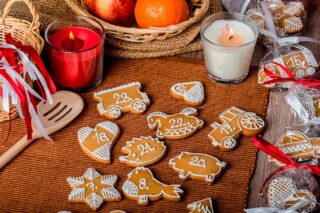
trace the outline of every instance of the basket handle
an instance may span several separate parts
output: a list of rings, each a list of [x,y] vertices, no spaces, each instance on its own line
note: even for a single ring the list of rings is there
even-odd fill
[[[36,30],[38,30],[40,26],[39,16],[38,15],[33,5],[31,0],[8,0],[8,1],[5,6],[3,10],[2,21],[3,19],[3,24],[5,24],[5,18],[8,16],[10,9],[14,3],[19,2],[24,2],[28,7],[33,18],[33,19],[30,26],[29,31]]]

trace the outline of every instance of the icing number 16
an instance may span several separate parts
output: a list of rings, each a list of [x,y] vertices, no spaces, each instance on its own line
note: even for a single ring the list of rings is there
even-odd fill
[[[195,156],[191,158],[190,165],[201,167],[206,167],[206,162],[205,160],[198,157],[199,156]]]
[[[304,65],[302,60],[301,59],[297,54],[296,56],[291,56],[288,60],[287,62],[288,66],[291,62],[292,66],[299,66],[299,67]]]
[[[171,126],[171,128],[180,128],[186,125],[186,124],[183,120],[182,118],[179,118],[175,119],[170,119],[169,122]]]

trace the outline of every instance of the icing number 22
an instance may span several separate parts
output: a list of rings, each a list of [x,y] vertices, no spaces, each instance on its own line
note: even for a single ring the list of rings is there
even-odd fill
[[[143,179],[140,179],[139,186],[139,188],[143,190],[143,189],[147,189],[150,187],[147,186],[147,182],[145,178],[141,178]]]
[[[146,144],[144,145],[141,144],[137,146],[138,150],[141,151],[141,156],[147,153],[152,152],[156,149],[155,148],[151,148],[153,147],[148,143],[144,143]]]
[[[199,156],[195,156],[191,158],[190,165],[201,167],[206,167],[206,162],[205,160],[198,157]]]
[[[178,118],[176,119],[170,119],[169,122],[171,126],[172,129],[176,128],[180,128],[185,126],[187,125],[183,120],[182,118]]]
[[[116,93],[113,95],[116,100],[116,104],[120,104],[125,103],[132,101],[132,98],[129,97],[127,93],[123,93],[119,94],[120,93]]]

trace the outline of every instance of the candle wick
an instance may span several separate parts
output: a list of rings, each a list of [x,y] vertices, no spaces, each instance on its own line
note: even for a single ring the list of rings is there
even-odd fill
[[[235,37],[233,36],[231,36],[230,35],[229,40],[231,40]]]

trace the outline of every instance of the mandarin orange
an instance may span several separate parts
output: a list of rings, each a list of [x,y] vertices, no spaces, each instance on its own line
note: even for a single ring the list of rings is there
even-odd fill
[[[189,17],[189,8],[187,2],[184,0],[137,0],[135,8],[135,17],[138,24],[140,28],[159,27],[165,27],[177,24],[187,20]]]

